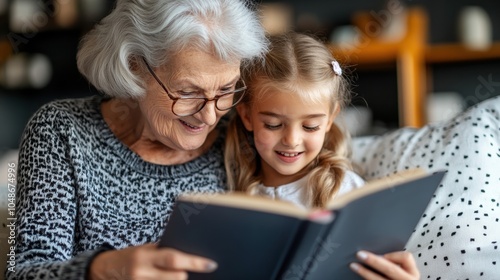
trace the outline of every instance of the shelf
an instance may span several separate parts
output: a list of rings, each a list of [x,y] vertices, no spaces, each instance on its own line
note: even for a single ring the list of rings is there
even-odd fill
[[[500,59],[500,42],[496,42],[491,45],[491,47],[485,50],[472,50],[461,44],[446,44],[432,45],[427,47],[425,54],[426,54],[425,59],[427,63],[434,63],[457,62],[461,62],[481,60],[494,59]]]
[[[472,50],[459,43],[438,44],[425,47],[425,63],[431,63],[462,62],[492,59],[500,59],[500,42],[494,42],[491,47],[485,50]],[[334,53],[339,60],[350,63],[358,64],[361,66],[383,63],[392,63],[396,61],[400,52],[401,47],[401,43],[397,42],[393,43],[375,42],[364,48],[357,48],[345,49],[339,48],[329,45],[330,50]]]
[[[428,20],[425,11],[421,8],[415,7],[407,10],[406,25],[406,33],[404,37],[397,41],[385,42],[373,37],[364,35],[364,43],[357,47],[347,48],[337,48],[331,45],[329,47],[335,57],[345,64],[353,64],[358,67],[375,66],[382,64],[392,63],[396,64],[398,80],[398,100],[399,126],[421,127],[426,123],[424,106],[425,102],[425,67],[427,32],[427,24]],[[369,13],[357,13],[353,20],[360,30],[365,30],[362,26],[368,26],[373,20]]]
[[[500,59],[500,42],[493,43],[491,47],[485,50],[473,50],[459,43],[439,44],[431,45],[427,44],[428,20],[426,12],[422,8],[414,7],[407,10],[406,35],[398,41],[392,42],[385,42],[375,38],[364,35],[361,45],[348,48],[339,48],[329,45],[331,51],[337,59],[347,65],[354,65],[359,68],[374,68],[391,64],[396,66],[398,78],[398,98],[399,122],[400,126],[421,127],[427,123],[426,117],[427,73],[429,64],[438,63],[465,62],[492,59]],[[364,30],[363,26],[368,26],[374,20],[369,13],[363,12],[354,15],[353,22],[360,30]]]
[[[7,40],[0,40],[0,65],[4,64],[7,60],[13,53],[13,51],[9,41]]]
[[[329,45],[330,49],[337,59],[343,62],[365,65],[366,64],[373,64],[395,62],[399,53],[400,45],[399,41],[394,43],[372,43],[366,47],[362,47],[358,48],[355,47],[351,48],[336,48],[335,46]]]

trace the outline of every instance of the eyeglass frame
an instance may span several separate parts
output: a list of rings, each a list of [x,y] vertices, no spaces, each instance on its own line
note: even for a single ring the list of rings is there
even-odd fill
[[[217,110],[222,111],[227,111],[235,107],[243,98],[246,92],[247,86],[242,78],[238,79],[243,83],[243,87],[234,90],[230,92],[218,95],[211,99],[203,97],[195,98],[186,98],[176,97],[171,95],[166,87],[153,70],[144,57],[143,56],[143,60],[149,72],[166,93],[169,98],[173,101],[172,105],[171,110],[173,114],[179,117],[184,117],[191,116],[201,111],[205,106],[208,102],[213,101],[215,102],[215,106]],[[185,115],[180,115],[174,112],[174,106],[178,100],[188,100],[186,99],[195,100],[204,100],[203,104],[198,110],[193,113]],[[219,99],[227,95],[234,94],[239,92],[243,90],[243,93],[238,101],[237,101],[228,108],[224,109],[220,109],[217,104]]]

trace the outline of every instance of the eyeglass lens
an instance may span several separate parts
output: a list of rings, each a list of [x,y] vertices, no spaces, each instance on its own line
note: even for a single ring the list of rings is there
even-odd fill
[[[215,104],[217,109],[222,111],[231,109],[233,107],[240,101],[244,95],[246,88],[244,84],[241,80],[236,83],[234,90],[220,95],[214,98]],[[186,116],[194,114],[201,110],[209,100],[201,98],[184,98],[182,99],[177,99],[172,108],[173,112],[177,115],[182,116]]]

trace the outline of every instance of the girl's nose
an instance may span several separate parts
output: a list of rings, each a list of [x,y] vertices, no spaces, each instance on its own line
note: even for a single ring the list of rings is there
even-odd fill
[[[291,128],[287,128],[285,131],[285,133],[282,138],[282,144],[287,147],[292,148],[297,147],[300,143],[300,133],[298,133],[295,129]]]

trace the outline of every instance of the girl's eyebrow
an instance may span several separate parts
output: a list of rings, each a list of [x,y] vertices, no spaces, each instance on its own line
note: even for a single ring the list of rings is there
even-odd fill
[[[258,113],[261,115],[268,116],[278,118],[285,119],[289,118],[285,115],[279,114],[272,112],[266,111],[262,111]],[[301,119],[309,119],[326,117],[326,114],[320,113],[322,114],[311,114],[302,116]]]

